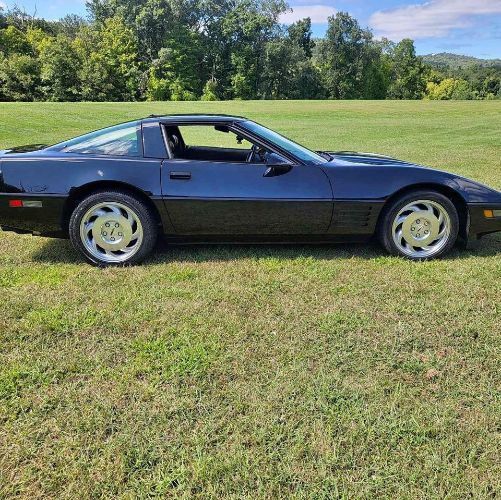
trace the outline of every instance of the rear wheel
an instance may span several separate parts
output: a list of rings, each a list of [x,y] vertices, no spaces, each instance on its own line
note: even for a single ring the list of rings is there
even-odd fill
[[[129,265],[141,262],[152,250],[156,242],[158,230],[155,218],[150,209],[142,201],[127,193],[120,191],[107,191],[93,194],[79,203],[71,216],[69,227],[70,238],[75,248],[81,252],[92,264],[100,266],[119,265]]]
[[[399,199],[384,212],[379,230],[379,238],[382,244],[389,253],[402,256],[414,260],[425,260],[439,257],[449,252],[457,240],[459,229],[459,219],[457,210],[451,200],[439,193],[431,191],[417,191],[406,195]]]

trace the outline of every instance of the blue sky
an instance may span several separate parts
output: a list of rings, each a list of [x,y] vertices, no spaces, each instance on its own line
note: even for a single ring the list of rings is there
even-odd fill
[[[320,36],[325,33],[327,17],[338,11],[347,11],[359,20],[362,25],[370,27],[377,37],[385,36],[396,41],[408,36],[415,40],[418,53],[451,52],[485,58],[501,58],[501,0],[288,0],[293,11],[284,15],[281,20],[286,23],[305,17],[311,17],[315,35]],[[12,6],[15,2],[32,14],[36,9],[38,16],[56,20],[68,13],[86,15],[85,0],[18,0],[14,2],[10,0],[0,0],[0,5]]]

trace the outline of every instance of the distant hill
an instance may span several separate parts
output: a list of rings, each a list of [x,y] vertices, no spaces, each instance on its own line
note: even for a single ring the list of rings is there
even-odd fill
[[[496,66],[501,66],[501,59],[483,59],[467,56],[449,53],[439,53],[435,54],[430,54],[422,56],[423,61],[438,68],[442,67],[443,68],[447,67],[451,69],[465,68],[475,66],[489,67]]]

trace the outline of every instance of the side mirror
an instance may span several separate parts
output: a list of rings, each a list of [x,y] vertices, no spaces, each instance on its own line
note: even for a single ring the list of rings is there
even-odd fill
[[[287,173],[293,168],[293,165],[285,163],[280,163],[282,164],[272,165],[268,165],[268,167],[265,171],[263,175],[263,177],[274,177],[286,174]]]
[[[265,177],[274,177],[288,173],[292,169],[293,165],[288,162],[285,158],[278,154],[270,152],[266,154],[265,162],[268,168],[265,171],[263,175]]]

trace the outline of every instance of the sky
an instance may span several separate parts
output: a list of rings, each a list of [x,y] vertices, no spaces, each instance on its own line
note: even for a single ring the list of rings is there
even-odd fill
[[[378,39],[384,36],[394,41],[398,41],[406,37],[414,39],[418,54],[449,52],[484,58],[501,58],[501,0],[289,0],[292,10],[282,16],[281,21],[288,24],[304,17],[311,17],[315,36],[321,36],[325,33],[328,17],[338,11],[346,11],[356,18],[364,27],[369,27]],[[24,8],[30,13],[36,12],[38,16],[48,19],[57,19],[69,13],[86,15],[85,0],[0,0],[0,5],[9,6],[16,4]]]

